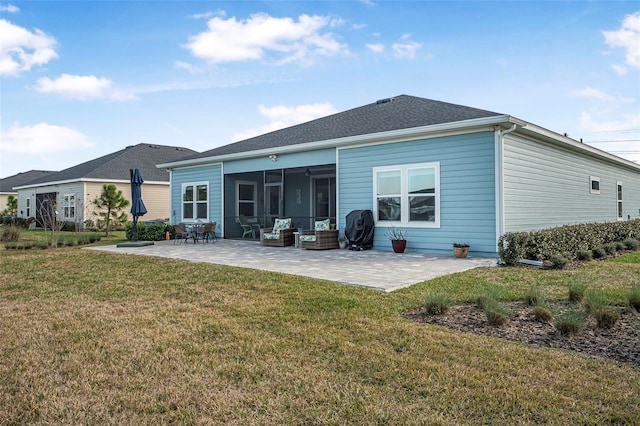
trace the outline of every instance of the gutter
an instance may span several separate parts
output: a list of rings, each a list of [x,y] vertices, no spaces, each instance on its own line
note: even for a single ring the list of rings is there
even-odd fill
[[[78,179],[76,178],[74,179],[70,179],[58,181],[44,182],[14,187],[13,190],[19,190],[33,188],[38,188],[47,186],[51,186],[67,184],[71,183],[84,182],[91,183],[89,182],[98,183],[117,183],[130,184],[130,180],[114,179],[83,178]],[[145,181],[144,184],[156,184],[169,185],[169,181]]]
[[[514,123],[513,123],[511,127],[503,131],[499,126],[496,126],[494,136],[495,140],[494,144],[495,156],[494,166],[495,172],[495,198],[496,208],[495,212],[496,220],[496,253],[498,250],[498,242],[505,229],[504,210],[505,206],[504,199],[504,169],[503,165],[504,161],[504,136],[515,131],[519,125]],[[521,121],[520,126],[524,127],[528,124]]]

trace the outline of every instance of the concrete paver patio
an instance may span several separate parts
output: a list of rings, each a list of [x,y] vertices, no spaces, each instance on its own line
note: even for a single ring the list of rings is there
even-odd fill
[[[134,254],[179,259],[195,262],[203,262],[293,274],[372,288],[389,292],[440,276],[475,268],[493,266],[497,263],[495,258],[470,257],[463,259],[456,258],[452,255],[422,254],[406,252],[402,254],[373,250],[360,251],[340,250],[306,250],[293,247],[265,247],[254,241],[222,240],[212,243],[194,243],[175,244],[171,241],[160,241],[148,246],[136,247],[99,246],[88,249],[123,254]]]

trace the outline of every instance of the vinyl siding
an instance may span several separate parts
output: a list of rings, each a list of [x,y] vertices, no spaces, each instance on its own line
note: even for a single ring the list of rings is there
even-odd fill
[[[283,169],[328,164],[334,164],[336,160],[336,148],[328,148],[330,149],[314,150],[310,151],[277,155],[276,161],[274,161],[267,155],[255,158],[232,161],[225,162],[224,169],[225,174],[231,174],[266,170]]]
[[[640,198],[640,173],[613,164],[596,158],[583,155],[546,143],[529,140],[519,136],[508,135],[504,140],[504,202],[505,232],[533,230],[570,224],[609,221],[617,221],[617,180],[623,183],[623,208],[624,217],[639,218]],[[600,177],[600,194],[590,193],[590,176]]]
[[[184,168],[171,171],[171,208],[170,217],[173,224],[178,223],[182,221],[182,184],[186,183],[201,182],[208,182],[209,186],[208,201],[208,216],[207,221],[211,222],[215,222],[222,228],[222,164],[216,164],[199,167]]]
[[[147,214],[138,219],[141,221],[159,219],[163,220],[169,218],[169,184],[153,184],[143,183],[141,190],[144,204],[147,209]],[[86,188],[87,198],[88,202],[85,209],[90,218],[95,219],[95,216],[91,217],[94,209],[90,202],[101,195],[103,183],[93,182],[86,182]],[[132,198],[130,184],[120,183],[115,183],[118,190],[122,191],[123,197],[127,199],[131,203]],[[130,205],[123,210],[127,213],[129,220],[133,219],[130,213]]]
[[[373,209],[373,167],[381,166],[436,162],[440,163],[440,228],[408,228],[407,251],[451,253],[451,243],[456,242],[470,243],[472,253],[479,255],[492,255],[496,253],[495,207],[494,136],[492,131],[359,147],[339,149],[338,169],[339,226],[344,229],[346,216],[351,210]],[[391,250],[391,244],[385,236],[386,227],[375,227],[374,249]]]
[[[62,207],[62,197],[65,195],[76,195],[76,216],[75,221],[80,223],[87,219],[82,216],[82,207],[88,205],[93,198],[89,198],[85,196],[85,190],[84,183],[79,181],[66,184],[54,185],[49,185],[33,188],[22,189],[18,191],[18,212],[23,211],[26,218],[26,199],[30,198],[31,207],[29,216],[36,217],[36,194],[50,193],[57,192],[57,204]]]

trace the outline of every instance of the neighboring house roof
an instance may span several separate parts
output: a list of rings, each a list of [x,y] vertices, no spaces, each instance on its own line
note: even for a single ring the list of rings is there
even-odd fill
[[[187,148],[149,144],[138,144],[66,169],[40,178],[25,185],[29,187],[46,185],[58,182],[66,182],[82,180],[101,180],[105,181],[122,180],[129,180],[129,170],[137,167],[140,171],[144,181],[169,182],[169,174],[166,170],[158,169],[155,165],[162,162],[175,161],[194,154],[198,152]]]
[[[35,170],[31,170],[26,172],[22,172],[15,175],[9,176],[0,180],[0,193],[17,193],[12,188],[25,185],[37,179],[39,179],[56,172],[54,171]]]
[[[185,160],[210,157],[315,142],[391,131],[482,118],[504,116],[501,114],[470,107],[406,95],[401,95],[396,97],[383,99],[373,103],[265,134],[210,150],[185,158]]]

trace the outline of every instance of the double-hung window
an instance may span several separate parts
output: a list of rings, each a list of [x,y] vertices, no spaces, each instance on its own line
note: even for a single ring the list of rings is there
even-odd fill
[[[182,220],[185,221],[208,220],[208,182],[196,182],[194,183],[186,183],[182,185]]]
[[[399,225],[407,227],[440,227],[440,206],[439,163],[421,163],[408,165],[377,167],[373,169],[374,187],[374,214],[379,225]]]
[[[64,219],[75,219],[75,210],[76,206],[75,195],[71,194],[67,195],[63,195],[63,215]]]
[[[617,181],[617,219],[619,220],[623,220],[623,192],[622,183],[623,182]]]

